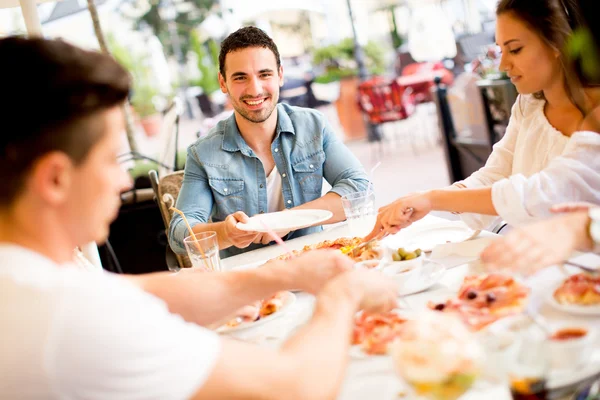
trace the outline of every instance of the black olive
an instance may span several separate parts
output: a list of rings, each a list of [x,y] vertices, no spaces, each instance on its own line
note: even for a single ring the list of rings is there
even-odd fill
[[[477,296],[477,292],[473,291],[469,291],[467,294],[467,299],[472,300],[476,298]]]
[[[496,301],[496,295],[495,297],[494,293],[488,293],[486,296],[486,300],[488,303],[492,303],[492,302]]]
[[[444,303],[441,303],[437,304],[434,308],[439,311],[443,311],[445,307],[445,304]]]

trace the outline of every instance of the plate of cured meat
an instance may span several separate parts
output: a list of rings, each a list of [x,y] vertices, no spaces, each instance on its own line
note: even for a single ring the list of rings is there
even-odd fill
[[[430,302],[428,306],[433,310],[457,314],[471,330],[478,331],[505,317],[521,313],[526,307],[530,292],[529,288],[513,277],[498,273],[492,273],[465,277],[456,297],[441,303]]]
[[[381,313],[374,313],[360,312],[355,315],[352,341],[352,345],[350,349],[350,355],[354,358],[365,358],[371,356],[384,356],[389,355],[389,345],[398,338],[400,337],[404,323],[412,317],[402,310],[392,310],[392,311]]]

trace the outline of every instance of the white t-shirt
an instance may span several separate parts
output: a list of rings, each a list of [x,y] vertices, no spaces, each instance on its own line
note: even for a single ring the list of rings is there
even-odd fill
[[[60,266],[36,253],[21,247],[0,243],[0,398],[5,399],[109,399],[113,400],[126,399],[185,399],[193,395],[209,376],[220,352],[220,340],[216,334],[196,325],[186,322],[179,316],[170,313],[163,301],[145,292],[123,278],[107,272],[96,274],[66,265]]]
[[[519,226],[549,216],[551,206],[562,202],[579,201],[598,203],[600,199],[600,134],[593,132],[576,132],[570,137],[565,136],[551,125],[543,113],[545,101],[536,99],[529,95],[525,95],[518,98],[512,109],[511,117],[504,137],[495,145],[492,153],[484,166],[462,182],[467,188],[492,187],[492,201],[500,217],[465,213],[460,216],[473,229],[489,229],[496,225],[500,218],[514,226]]]
[[[273,212],[282,211],[284,208],[284,201],[282,191],[282,178],[276,166],[275,166],[271,172],[266,178],[267,194],[267,205],[269,213]]]

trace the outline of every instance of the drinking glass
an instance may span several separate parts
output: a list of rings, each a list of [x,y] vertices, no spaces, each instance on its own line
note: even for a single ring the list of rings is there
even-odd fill
[[[375,196],[373,191],[361,191],[348,194],[341,197],[343,207],[351,235],[358,237],[363,237],[370,233],[374,227],[377,219],[377,213],[375,207]]]
[[[218,241],[215,231],[207,231],[205,232],[197,233],[184,239],[184,243],[188,256],[192,263],[192,268],[199,268],[206,271],[221,271],[220,262]]]

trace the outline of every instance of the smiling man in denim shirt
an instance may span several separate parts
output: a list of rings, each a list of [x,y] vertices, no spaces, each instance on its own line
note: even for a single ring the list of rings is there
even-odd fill
[[[258,28],[244,27],[233,33],[223,41],[219,59],[220,68],[219,81],[222,92],[227,93],[234,108],[233,115],[216,126],[208,134],[189,147],[183,183],[176,205],[186,216],[195,232],[217,231],[222,258],[258,248],[272,240],[262,233],[241,231],[235,227],[238,222],[244,222],[252,215],[289,209],[326,209],[334,214],[326,223],[335,223],[345,219],[340,197],[346,194],[367,189],[368,178],[362,165],[336,136],[322,114],[314,110],[278,104],[280,88],[283,84],[283,71],[278,50],[271,38]],[[185,222],[175,213],[170,225],[170,245],[177,253],[184,253],[183,240],[188,234]],[[321,230],[321,225],[289,232],[287,240]],[[323,177],[332,185],[332,189],[321,197]]]

